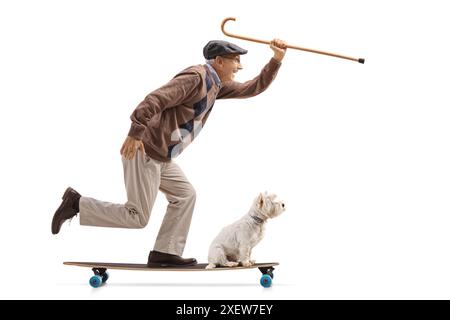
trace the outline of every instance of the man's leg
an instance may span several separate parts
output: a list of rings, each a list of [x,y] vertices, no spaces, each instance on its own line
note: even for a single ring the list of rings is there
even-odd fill
[[[124,171],[124,177],[128,200],[124,205],[100,201],[92,198],[85,197],[81,197],[79,204],[80,214],[80,224],[88,226],[114,227],[123,228],[142,228],[146,226],[149,220],[150,214],[157,195],[160,182],[161,163],[153,160],[140,151],[138,151],[132,160],[126,160],[122,158]]]
[[[178,165],[173,162],[163,163],[161,169],[161,177],[160,190],[165,194],[169,204],[154,247],[155,251],[181,256],[183,252],[188,234],[196,198],[196,194],[192,185],[191,185]]]

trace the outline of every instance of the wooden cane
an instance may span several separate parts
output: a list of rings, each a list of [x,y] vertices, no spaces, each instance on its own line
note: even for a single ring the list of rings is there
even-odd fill
[[[287,48],[310,52],[339,58],[345,59],[358,62],[364,64],[365,60],[366,59],[360,58],[355,58],[338,54],[323,51],[306,48],[292,45],[287,45]],[[236,21],[236,18],[230,17],[223,19],[221,26],[221,29],[224,34],[230,37],[236,38],[244,40],[249,41],[266,44],[270,44],[272,42],[244,36],[242,36],[238,35],[227,32],[224,27],[225,27],[226,22],[230,21]]]

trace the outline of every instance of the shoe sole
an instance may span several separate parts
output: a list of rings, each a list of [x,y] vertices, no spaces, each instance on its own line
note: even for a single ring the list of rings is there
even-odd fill
[[[67,198],[69,194],[73,189],[70,187],[68,187],[64,193],[62,197],[62,202],[58,208],[55,212],[55,213],[52,220],[52,225],[51,230],[54,235],[58,234],[61,228],[62,224],[58,228],[55,225],[55,221],[56,217],[60,214],[61,210],[62,207],[66,204]],[[57,228],[57,229],[59,230],[53,230]]]
[[[56,221],[57,217],[61,214],[62,207],[66,205],[67,200],[63,198],[63,200],[62,202],[56,211],[53,217],[52,222],[52,234],[58,234],[61,228],[62,224],[58,226],[56,226]]]

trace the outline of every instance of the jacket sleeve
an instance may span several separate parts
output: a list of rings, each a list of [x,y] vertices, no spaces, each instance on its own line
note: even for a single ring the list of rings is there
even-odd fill
[[[154,116],[159,114],[166,109],[176,106],[193,99],[198,95],[202,80],[200,75],[194,71],[186,71],[178,74],[169,82],[160,88],[152,92],[139,104],[130,117],[132,123],[128,135],[136,139],[141,140],[145,130],[149,125],[150,121]]]
[[[255,96],[261,93],[267,89],[273,80],[274,80],[281,65],[281,63],[272,58],[265,66],[257,77],[244,83],[240,83],[235,81],[224,82],[222,87],[216,99],[242,98],[246,98]]]

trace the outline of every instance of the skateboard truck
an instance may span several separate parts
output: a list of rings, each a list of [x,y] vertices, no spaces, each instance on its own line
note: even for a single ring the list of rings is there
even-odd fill
[[[106,273],[107,269],[105,268],[92,268],[92,272],[93,271],[95,275],[99,275],[102,276]]]
[[[268,274],[273,280],[273,271],[276,269],[273,267],[259,267],[258,269],[260,270],[263,275]]]

